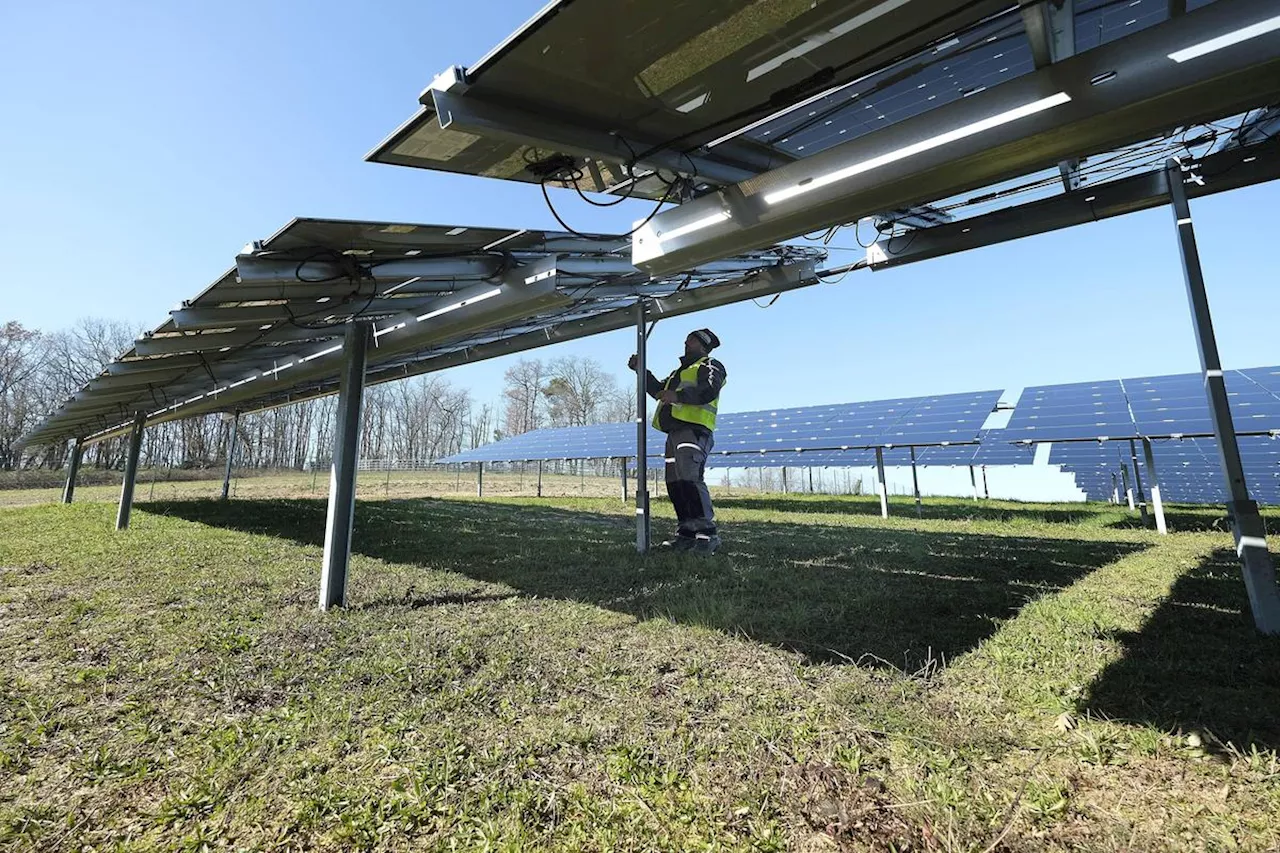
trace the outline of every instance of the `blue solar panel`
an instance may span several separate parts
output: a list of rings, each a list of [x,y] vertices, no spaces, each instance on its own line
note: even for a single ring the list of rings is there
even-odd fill
[[[1118,379],[1105,381],[1031,387],[1024,390],[1004,431],[1008,440],[1045,441],[1107,437],[1128,437],[1134,435],[1134,424],[1129,412],[1127,400]]]
[[[1078,53],[1106,44],[1152,25],[1160,23],[1168,18],[1168,0],[1132,0],[1118,4],[1111,0],[1086,0],[1076,5],[1075,26],[1075,48]]]
[[[1062,385],[1030,387],[1024,391],[1004,432],[1011,441],[1057,441],[1107,438],[1208,436],[1213,432],[1203,379],[1199,373]],[[1246,371],[1226,371],[1224,377],[1236,431],[1241,434],[1258,434],[1280,429],[1280,368],[1257,368]]]
[[[1153,452],[1162,495],[1165,501],[1184,503],[1223,503],[1227,497],[1220,466],[1216,441],[1210,437],[1153,441]],[[1113,488],[1111,474],[1119,475],[1123,466],[1133,478],[1128,442],[1053,444],[1048,461],[1075,475],[1077,484],[1093,500],[1103,500],[1109,497]],[[1264,436],[1248,436],[1237,439],[1251,497],[1260,503],[1272,505],[1280,504],[1280,442]],[[1149,495],[1150,479],[1141,450],[1138,446],[1138,470]]]
[[[719,416],[715,445],[709,462],[721,467],[749,455],[850,450],[880,446],[940,444],[944,442],[973,442],[1000,395],[999,391],[982,392],[726,414]],[[441,462],[517,461],[521,460],[624,457],[635,453],[634,425],[625,423],[536,431],[452,456]],[[664,436],[650,429],[650,456],[661,456]],[[773,461],[770,465],[783,465],[791,462]],[[794,464],[824,464],[816,461]]]
[[[925,56],[913,58],[853,84],[747,132],[745,136],[803,158],[833,146],[924,113],[1035,70],[1029,43],[1020,19],[1006,17],[964,33],[938,47]]]
[[[439,460],[446,463],[551,460],[565,459],[620,458],[634,455],[636,444],[635,423],[611,423],[578,427],[552,428],[532,431]],[[664,438],[660,432],[649,428],[649,454],[661,458]]]

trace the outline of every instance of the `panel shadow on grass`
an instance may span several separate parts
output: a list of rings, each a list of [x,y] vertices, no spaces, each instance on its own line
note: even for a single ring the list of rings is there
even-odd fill
[[[1165,505],[1164,510],[1166,522],[1170,530],[1176,532],[1203,532],[1230,533],[1231,527],[1224,507],[1207,505],[1201,506],[1190,505],[1174,506]],[[1154,527],[1154,519],[1144,526],[1140,514],[1129,514],[1112,522],[1108,526],[1115,529],[1139,529]],[[1148,511],[1149,515],[1154,512],[1149,506]]]
[[[926,497],[922,502],[921,517],[928,519],[1010,521],[1017,519],[1035,523],[1077,524],[1094,519],[1099,513],[1098,507],[1080,503],[1079,508],[1062,509],[1033,505],[1021,506],[1012,502],[970,502],[951,499],[933,503]],[[880,516],[879,497],[871,497],[861,500],[824,498],[820,496],[775,497],[767,496],[717,496],[715,501],[717,508],[780,512],[813,513]],[[890,510],[892,515],[907,518],[917,518],[913,497],[890,496]]]
[[[890,666],[915,673],[927,662],[941,666],[989,637],[1027,602],[1065,587],[1092,571],[1144,547],[1140,544],[839,527],[830,525],[736,522],[726,532],[727,552],[710,560],[674,555],[638,556],[632,547],[633,526],[628,518],[550,508],[451,500],[413,500],[358,503],[353,541],[356,552],[382,560],[457,573],[475,580],[506,585],[525,595],[582,602],[637,616],[705,626],[800,652],[810,660]],[[179,517],[194,522],[320,545],[323,541],[324,503],[305,500],[200,501],[149,502],[144,511]]]
[[[1146,724],[1167,731],[1206,730],[1218,738],[1244,746],[1252,744],[1271,749],[1280,748],[1280,637],[1264,637],[1254,629],[1238,560],[1233,550],[1221,549],[1178,579],[1170,593],[1141,630],[1117,636],[1126,648],[1123,657],[1105,669],[1086,692],[1081,708],[1115,719]]]

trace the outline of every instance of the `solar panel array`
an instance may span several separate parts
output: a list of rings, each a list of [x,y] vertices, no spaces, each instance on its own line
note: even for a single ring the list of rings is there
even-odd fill
[[[630,326],[637,297],[693,305],[716,285],[723,300],[747,298],[750,283],[802,269],[825,255],[807,248],[786,247],[751,253],[705,265],[677,276],[654,279],[630,265],[628,238],[557,232],[400,223],[299,219],[238,255],[235,266],[179,308],[28,434],[23,443],[36,444],[111,434],[128,425],[138,411],[154,423],[215,411],[249,411],[333,392],[337,387],[342,336],[353,318],[373,323],[376,346],[369,348],[367,383],[388,381],[492,355],[540,346],[575,334],[609,314]],[[465,320],[467,302],[484,302],[482,320]],[[494,309],[506,296],[516,297],[509,308]],[[795,279],[814,282],[811,269]]]
[[[1212,424],[1201,374],[1180,374],[1163,376],[1025,388],[1004,433],[1009,440],[1033,442],[1141,438],[1172,438],[1213,435]],[[1280,429],[1280,368],[1257,368],[1246,371],[1223,371],[1235,428],[1240,435],[1263,434]]]
[[[1153,441],[1153,454],[1163,499],[1168,502],[1205,504],[1226,502],[1227,497],[1220,466],[1216,440],[1209,438],[1189,438]],[[1123,491],[1120,469],[1126,468],[1132,485],[1132,464],[1128,442],[1054,444],[1050,450],[1049,463],[1075,475],[1077,484],[1091,500],[1107,500],[1112,494],[1114,474]],[[1280,505],[1280,441],[1266,436],[1246,436],[1238,439],[1247,484],[1252,498],[1262,504]],[[1140,444],[1137,448],[1138,470],[1149,499],[1151,481]]]
[[[981,427],[1001,396],[999,391],[982,392],[726,414],[719,416],[714,447],[707,464],[711,467],[736,467],[800,465],[874,465],[874,456],[859,451],[877,447],[895,448],[894,453],[907,454],[906,445],[919,446],[918,455],[935,454],[927,464],[971,464]],[[538,430],[449,457],[441,462],[468,462],[627,457],[635,453],[635,425],[624,423]],[[651,456],[661,458],[665,436],[650,428],[648,442]]]

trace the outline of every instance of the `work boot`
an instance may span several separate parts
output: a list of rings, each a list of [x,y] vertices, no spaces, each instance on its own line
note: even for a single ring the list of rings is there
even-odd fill
[[[713,556],[721,545],[721,538],[717,535],[710,535],[700,534],[696,538],[692,547],[691,552],[698,556]]]
[[[686,552],[695,548],[696,541],[693,537],[678,535],[670,539],[662,542],[660,546],[661,547],[672,552]]]

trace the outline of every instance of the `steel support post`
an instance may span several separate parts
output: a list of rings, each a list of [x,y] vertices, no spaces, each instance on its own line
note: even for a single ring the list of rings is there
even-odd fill
[[[1111,502],[1116,505],[1120,505],[1120,493],[1117,475],[1113,472],[1111,474],[1112,487],[1113,485]]]
[[[881,515],[884,519],[889,517],[889,510],[887,496],[887,483],[884,469],[883,448],[877,447],[875,451],[876,456],[877,488],[879,496],[881,509]]]
[[[538,459],[537,472],[537,497],[542,497],[543,495],[542,483],[543,465],[543,461]]]
[[[238,428],[239,412],[236,412],[231,423],[226,448],[226,460],[224,476],[220,496],[221,500],[228,500],[229,496],[231,479],[233,468]]]
[[[1130,454],[1130,462],[1132,469],[1137,500],[1142,526],[1146,527],[1150,526],[1150,522],[1147,507],[1146,497],[1139,467],[1135,441],[1130,438],[1129,442]]]
[[[635,307],[636,329],[636,368],[637,388],[636,392],[637,462],[636,521],[637,525],[636,542],[637,551],[642,554],[649,552],[651,535],[647,460],[647,392],[646,383],[647,367],[646,363],[647,347],[646,313],[644,300],[638,300]]]
[[[627,462],[625,458],[619,458],[621,479],[621,489],[622,499],[625,504],[630,498],[628,485],[627,468]]]
[[[922,501],[918,483],[918,479],[917,464],[915,448],[911,447],[910,452],[913,487],[917,516],[922,518]]]
[[[987,475],[987,465],[982,465],[981,467],[983,494],[984,500],[989,500],[990,496]]]
[[[1149,439],[1143,437],[1142,441],[1145,461],[1150,487],[1152,508],[1158,534],[1167,534],[1167,528],[1157,470],[1156,469],[1152,445]]]
[[[808,474],[809,492],[810,494],[814,493],[813,469],[810,466],[808,469]]]
[[[146,423],[146,413],[138,412],[134,418],[129,440],[128,451],[116,523],[116,530],[128,529],[133,500],[144,428]]]
[[[782,466],[781,473],[782,491],[784,494],[788,494],[788,489],[787,470],[786,466]]]
[[[1274,565],[1268,553],[1264,525],[1256,504],[1249,496],[1233,423],[1199,258],[1191,215],[1179,162],[1170,159],[1165,166],[1184,274],[1210,411],[1228,495],[1227,509],[1256,627],[1264,634],[1280,634],[1280,595]]]
[[[484,479],[484,462],[477,462],[477,497],[483,497]]]
[[[979,494],[977,484],[975,466],[973,465],[969,465],[969,469],[971,478],[971,483],[973,499],[977,502],[979,499]]]
[[[1133,489],[1130,482],[1128,467],[1122,464],[1120,469],[1121,479],[1127,500],[1128,508],[1130,512],[1136,511],[1136,507]]]
[[[335,447],[333,457],[319,599],[320,610],[346,606],[346,583],[350,558],[352,530],[354,517],[362,408],[368,348],[372,334],[372,324],[359,322],[347,325],[343,346],[344,362],[340,379],[335,428]]]
[[[72,504],[79,469],[82,460],[83,450],[83,438],[77,438],[70,454],[67,476],[62,497],[62,504]]]

